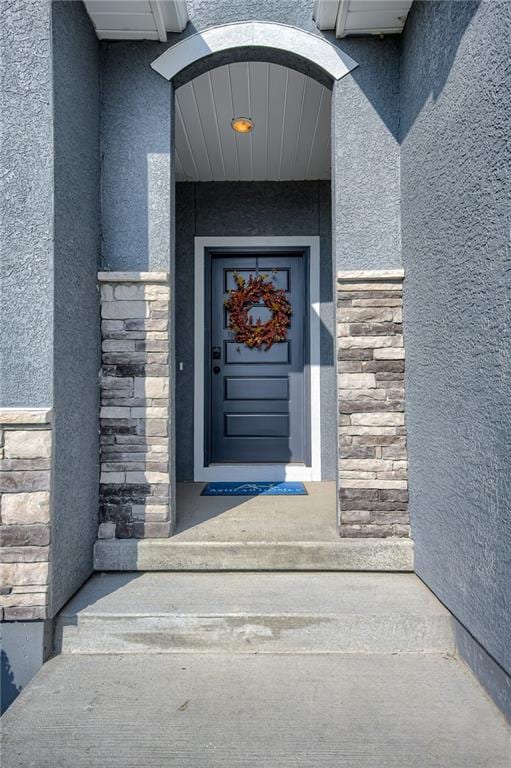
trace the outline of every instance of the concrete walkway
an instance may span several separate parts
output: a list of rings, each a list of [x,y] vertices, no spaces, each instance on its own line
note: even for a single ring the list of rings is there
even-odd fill
[[[98,575],[92,578],[62,611],[57,623],[56,646],[62,653],[46,665],[3,717],[3,768],[339,768],[511,768],[511,731],[468,669],[456,659],[451,615],[414,574],[323,572],[225,572],[159,572]]]
[[[466,668],[453,658],[439,655],[231,655],[164,655],[60,656],[49,662],[4,716],[2,768],[296,768],[509,768],[511,753],[510,729]]]

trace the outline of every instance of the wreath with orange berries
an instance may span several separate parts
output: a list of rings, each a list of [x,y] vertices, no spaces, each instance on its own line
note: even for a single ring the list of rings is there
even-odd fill
[[[250,348],[261,348],[268,349],[275,343],[285,341],[290,324],[292,309],[284,289],[277,289],[267,275],[250,275],[247,282],[240,274],[235,274],[234,279],[237,287],[229,292],[229,297],[224,304],[229,314],[228,329],[233,332],[235,342],[244,344]],[[254,305],[265,305],[272,313],[270,318],[264,324],[259,318],[255,323],[248,313]]]

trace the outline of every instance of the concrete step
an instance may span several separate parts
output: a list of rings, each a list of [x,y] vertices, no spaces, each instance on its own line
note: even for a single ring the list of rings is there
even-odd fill
[[[413,543],[406,539],[348,539],[304,541],[184,541],[175,537],[164,539],[126,539],[98,540],[95,545],[94,563],[96,571],[209,571],[228,570],[249,571],[253,570],[326,571],[413,571]]]
[[[422,652],[454,653],[454,641],[450,614],[414,574],[328,573],[193,572],[181,573],[108,574],[94,576],[63,610],[57,621],[56,648],[64,654],[212,652],[250,653],[399,653]]]
[[[511,751],[510,728],[465,667],[458,660],[437,655],[325,655],[321,656],[175,655],[61,656],[48,662],[5,714],[2,723],[2,768],[163,768],[241,768],[442,768],[508,768]]]

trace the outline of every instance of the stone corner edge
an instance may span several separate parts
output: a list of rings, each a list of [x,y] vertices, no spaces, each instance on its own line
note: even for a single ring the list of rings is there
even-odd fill
[[[164,271],[146,272],[140,272],[134,271],[130,272],[100,271],[97,278],[100,283],[104,282],[108,283],[117,282],[123,282],[162,283],[167,284],[169,281],[169,272]]]
[[[404,280],[405,276],[404,269],[400,268],[399,269],[377,270],[339,270],[337,273],[337,280],[347,282],[351,281],[356,282],[368,282]]]
[[[0,408],[0,424],[7,425],[44,424],[51,424],[53,415],[53,408],[24,408],[8,407]]]

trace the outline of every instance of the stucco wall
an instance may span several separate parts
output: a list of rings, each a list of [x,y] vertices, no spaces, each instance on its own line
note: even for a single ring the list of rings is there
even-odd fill
[[[405,342],[407,353],[406,403],[409,444],[410,506],[417,572],[476,639],[507,671],[511,672],[511,482],[509,440],[511,429],[510,293],[509,202],[511,198],[508,139],[511,131],[511,106],[509,72],[509,41],[511,37],[511,7],[505,0],[488,2],[414,2],[402,40],[401,137],[402,242],[405,273]]]
[[[335,479],[336,455],[335,404],[336,376],[334,366],[333,318],[333,272],[331,251],[330,186],[328,182],[216,182],[210,183],[181,183],[177,185],[176,212],[176,362],[183,362],[183,370],[176,373],[176,443],[178,447],[176,457],[178,481],[193,480],[193,464],[194,350],[193,339],[194,317],[194,236],[291,236],[320,235],[321,290],[321,358],[322,362],[321,385],[322,409],[322,472],[325,479]]]
[[[187,0],[187,6],[192,28],[187,30],[188,35],[199,29],[204,29],[211,26],[249,20],[260,19],[291,25],[313,32],[319,33],[312,17],[313,3],[309,0],[280,0],[276,2],[272,0],[245,0],[241,3],[234,3],[230,0]]]
[[[166,49],[162,44],[136,41],[121,41],[101,43],[102,159],[102,256],[104,269],[149,271],[168,270],[170,262],[172,237],[171,196],[172,165],[170,156],[172,124],[171,118],[173,99],[171,84],[150,68],[150,63]]]
[[[377,38],[342,39],[342,49],[360,64],[350,74],[334,83],[332,102],[332,134],[334,138],[332,156],[334,227],[334,237],[337,267],[342,270],[383,269],[401,267],[399,153],[398,129],[399,121],[399,39],[391,36],[382,40]]]
[[[1,370],[0,403],[5,406],[49,406],[52,400],[53,244],[53,115],[51,40],[50,28],[51,12],[50,3],[39,0],[25,0],[17,3],[2,4],[0,107],[2,128],[0,136],[3,173],[1,184],[0,242],[1,256],[0,303],[0,364]]]
[[[51,581],[51,614],[55,613],[88,576],[92,569],[92,548],[97,531],[99,467],[99,387],[98,376],[100,367],[99,296],[96,284],[100,248],[99,165],[99,75],[97,39],[81,2],[58,2],[53,4],[52,28],[53,42],[54,134],[54,204],[55,208],[54,275],[54,457]]]

